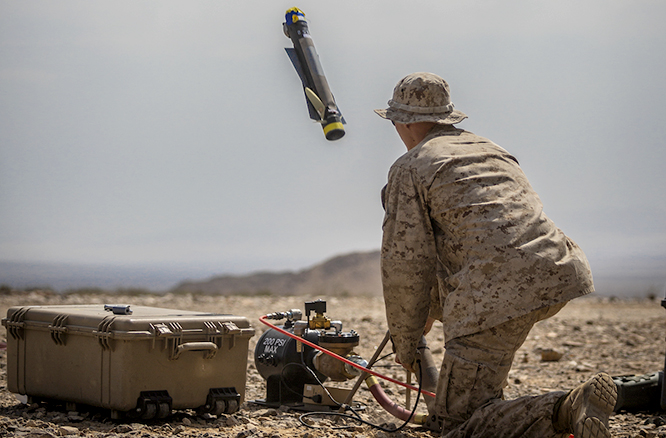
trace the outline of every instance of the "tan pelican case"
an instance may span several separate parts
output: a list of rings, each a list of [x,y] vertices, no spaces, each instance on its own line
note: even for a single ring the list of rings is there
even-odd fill
[[[135,417],[146,419],[166,417],[172,410],[191,409],[217,414],[235,412],[244,400],[249,339],[255,334],[246,317],[128,305],[56,305],[44,306],[11,307],[2,323],[7,328],[7,384],[10,392],[26,395],[32,400],[58,400],[110,409],[112,418]]]

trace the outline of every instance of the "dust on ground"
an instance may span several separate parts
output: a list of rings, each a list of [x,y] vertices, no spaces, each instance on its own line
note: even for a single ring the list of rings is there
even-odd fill
[[[231,314],[248,317],[256,331],[248,350],[246,401],[238,412],[230,415],[199,415],[194,411],[176,411],[164,420],[128,423],[111,420],[105,410],[83,409],[78,412],[67,410],[64,405],[24,405],[7,389],[6,352],[0,350],[0,436],[40,437],[45,438],[60,436],[149,438],[167,436],[182,438],[199,437],[260,437],[273,438],[300,437],[304,438],[323,437],[434,437],[432,433],[411,425],[397,433],[384,432],[365,424],[350,422],[352,429],[335,429],[339,424],[332,417],[317,419],[308,427],[298,419],[302,413],[284,409],[270,409],[251,401],[265,398],[265,383],[254,366],[253,353],[257,340],[266,328],[257,318],[267,313],[303,307],[303,297],[262,297],[186,295],[177,294],[125,296],[114,294],[62,295],[41,291],[7,293],[0,295],[0,312],[3,317],[10,306],[74,304],[127,304]],[[615,376],[652,373],[664,369],[666,312],[657,300],[620,300],[592,296],[575,300],[554,317],[536,325],[516,355],[505,393],[507,399],[528,395],[536,395],[555,390],[569,390],[601,370]],[[361,341],[355,351],[367,360],[372,356],[387,331],[382,298],[376,297],[310,297],[326,299],[329,318],[343,321],[344,330],[352,329],[359,333]],[[620,412],[610,418],[612,437],[666,437],[666,412]],[[361,416],[370,423],[391,428],[403,423],[389,415],[376,403],[364,385],[353,399],[366,407]],[[437,364],[443,356],[442,326],[437,323],[427,338]],[[404,370],[389,358],[377,364],[377,371],[403,381],[407,378]],[[394,400],[404,403],[406,396],[403,387],[389,383],[382,385]],[[6,333],[3,327],[0,332],[1,341],[6,343]],[[337,385],[351,388],[352,381]],[[426,412],[422,401],[417,411]]]

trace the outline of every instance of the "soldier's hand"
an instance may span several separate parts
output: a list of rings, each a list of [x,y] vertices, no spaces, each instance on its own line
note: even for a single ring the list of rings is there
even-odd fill
[[[415,369],[414,364],[415,366],[415,361],[410,365],[406,365],[402,363],[399,359],[397,355],[395,357],[395,362],[399,364],[405,369],[413,373],[415,373]]]

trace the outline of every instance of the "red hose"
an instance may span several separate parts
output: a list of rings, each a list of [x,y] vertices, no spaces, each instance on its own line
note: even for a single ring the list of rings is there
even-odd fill
[[[375,371],[355,363],[322,347],[296,335],[278,327],[266,320],[267,314],[259,318],[260,322],[283,334],[303,343],[332,357],[358,369],[364,372],[412,390],[417,391],[420,389],[413,386],[381,374]],[[435,397],[434,393],[425,390],[421,390],[421,393],[431,397]],[[409,411],[407,416],[409,416]]]
[[[364,381],[377,402],[389,413],[401,420],[406,421],[408,420],[416,424],[424,424],[428,418],[428,414],[416,414],[416,412],[412,418],[412,412],[406,409],[394,402],[387,396],[374,376],[370,376]]]

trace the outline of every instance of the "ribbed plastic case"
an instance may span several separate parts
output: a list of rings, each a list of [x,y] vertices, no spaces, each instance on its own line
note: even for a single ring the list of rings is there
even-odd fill
[[[7,381],[9,392],[26,395],[33,400],[58,400],[110,409],[112,418],[137,417],[146,419],[166,417],[172,410],[191,409],[217,414],[237,411],[245,396],[248,342],[255,332],[247,318],[239,316],[128,305],[79,305],[11,307],[2,323],[7,328]]]

